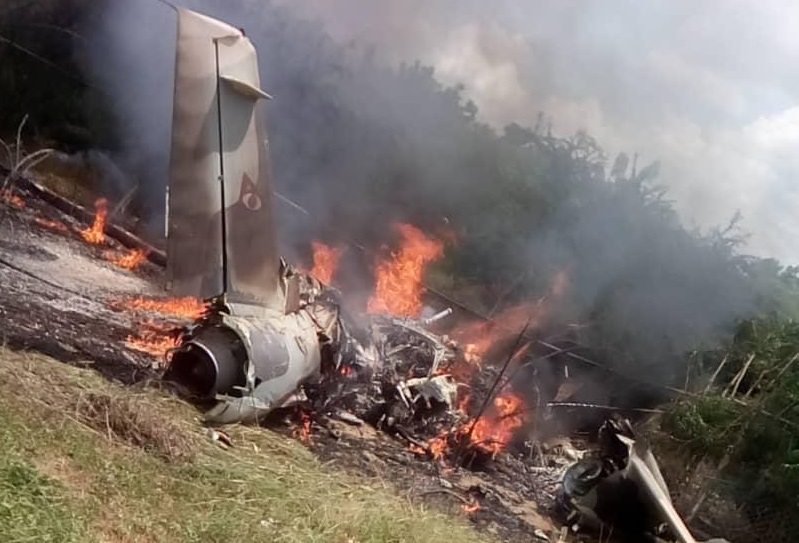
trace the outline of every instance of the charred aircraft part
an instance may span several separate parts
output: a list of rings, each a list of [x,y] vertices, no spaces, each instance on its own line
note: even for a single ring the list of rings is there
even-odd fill
[[[302,385],[320,374],[322,354],[319,336],[333,333],[337,319],[337,307],[320,302],[311,304],[290,315],[245,316],[216,312],[203,319],[186,331],[178,348],[173,352],[170,365],[163,378],[181,384],[200,397],[219,401],[205,416],[207,422],[222,424],[257,420],[285,403]]]
[[[697,542],[673,506],[667,486],[651,449],[642,440],[637,440],[627,420],[608,420],[600,429],[599,440],[601,449],[597,456],[583,459],[570,467],[564,474],[557,500],[557,506],[567,523],[575,527],[607,532],[611,527],[631,541],[658,541],[657,537],[669,534],[671,540],[687,543]]]
[[[164,375],[164,379],[182,384],[194,395],[201,398],[213,398],[217,394],[243,388],[246,384],[246,350],[241,339],[234,330],[224,325],[201,326],[173,352],[168,370]]]

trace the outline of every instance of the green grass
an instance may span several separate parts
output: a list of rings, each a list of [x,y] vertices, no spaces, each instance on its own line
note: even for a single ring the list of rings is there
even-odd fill
[[[224,541],[327,542],[395,542],[486,541],[462,519],[427,510],[398,497],[387,483],[377,479],[360,477],[323,466],[302,445],[263,429],[239,426],[228,428],[235,447],[226,451],[213,444],[199,424],[195,410],[168,394],[147,386],[131,389],[109,383],[90,370],[75,369],[42,356],[0,351],[0,542],[44,541],[63,542],[81,541],[204,542]]]

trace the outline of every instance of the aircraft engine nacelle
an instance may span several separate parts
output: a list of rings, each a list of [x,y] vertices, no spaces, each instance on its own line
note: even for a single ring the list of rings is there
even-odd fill
[[[173,351],[170,364],[163,378],[181,384],[198,397],[219,400],[218,404],[205,415],[207,421],[221,424],[256,420],[284,403],[303,383],[320,374],[321,356],[318,323],[315,319],[320,311],[312,305],[290,314],[270,316],[238,316],[220,313],[201,321],[184,334],[180,346]],[[325,306],[323,313],[334,319],[338,316]]]

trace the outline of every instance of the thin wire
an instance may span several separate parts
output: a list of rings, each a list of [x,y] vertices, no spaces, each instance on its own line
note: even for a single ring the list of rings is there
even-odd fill
[[[0,42],[5,43],[57,71],[66,77],[78,83],[83,86],[102,93],[102,91],[87,82],[81,78],[71,73],[49,60],[26,48],[14,41],[0,35]]]
[[[156,1],[167,6],[171,8],[176,12],[178,12],[178,10],[177,6],[166,0],[154,0]]]
[[[513,348],[510,352],[500,372],[497,376],[487,394],[477,414],[472,421],[467,434],[467,439],[462,441],[458,445],[458,453],[457,451],[458,464],[461,463],[466,453],[466,445],[471,442],[473,433],[478,421],[481,419],[494,395],[498,386],[511,362],[520,351],[520,347],[525,334],[531,322],[532,317],[530,317],[518,335]]]

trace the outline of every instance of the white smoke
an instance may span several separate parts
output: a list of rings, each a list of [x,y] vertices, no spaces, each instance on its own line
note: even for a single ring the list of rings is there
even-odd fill
[[[743,229],[751,234],[746,249],[756,255],[776,257],[787,263],[799,263],[799,252],[792,240],[799,237],[796,179],[799,175],[799,163],[795,158],[799,81],[792,68],[799,60],[799,41],[795,37],[799,22],[799,5],[776,1],[736,0],[720,4],[675,0],[640,3],[629,0],[614,2],[567,0],[552,3],[451,1],[428,2],[345,0],[281,0],[306,17],[322,20],[333,37],[341,42],[373,43],[380,57],[388,64],[418,58],[435,66],[440,80],[449,84],[462,83],[484,120],[498,127],[512,121],[532,125],[540,110],[551,120],[554,134],[565,135],[584,128],[610,153],[639,153],[645,161],[662,160],[661,181],[666,184],[685,223],[705,229],[727,222],[740,209]]]

